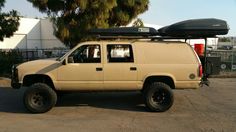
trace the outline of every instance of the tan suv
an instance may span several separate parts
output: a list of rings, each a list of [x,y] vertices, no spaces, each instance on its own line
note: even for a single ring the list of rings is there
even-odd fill
[[[24,94],[24,105],[31,113],[41,113],[49,111],[56,103],[57,99],[57,92],[70,91],[142,91],[146,105],[151,111],[167,111],[172,105],[174,100],[172,90],[175,89],[198,88],[199,86],[202,74],[202,66],[198,57],[190,45],[182,42],[164,41],[140,40],[135,40],[125,41],[121,40],[92,41],[81,43],[79,44],[61,58],[57,59],[50,59],[31,61],[13,67],[12,80],[12,88],[19,88],[22,86],[28,87]]]

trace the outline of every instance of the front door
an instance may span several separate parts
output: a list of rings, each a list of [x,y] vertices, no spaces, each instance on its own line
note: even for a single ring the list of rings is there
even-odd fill
[[[103,66],[101,56],[101,46],[99,45],[82,45],[77,49],[73,51],[71,55],[68,56],[68,62],[66,65],[62,65],[58,70],[58,87],[62,90],[98,90],[103,88]]]

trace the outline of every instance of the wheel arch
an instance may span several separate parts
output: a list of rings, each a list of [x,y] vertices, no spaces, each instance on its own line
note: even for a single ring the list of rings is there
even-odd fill
[[[144,81],[143,86],[143,90],[146,86],[147,88],[147,85],[153,82],[162,82],[170,86],[172,88],[170,89],[175,89],[175,81],[173,77],[166,75],[149,75],[151,76],[147,76]]]
[[[49,75],[41,74],[27,74],[29,75],[25,75],[23,79],[23,86],[30,86],[35,83],[44,83],[51,87],[51,88],[55,90],[55,87],[52,79]]]

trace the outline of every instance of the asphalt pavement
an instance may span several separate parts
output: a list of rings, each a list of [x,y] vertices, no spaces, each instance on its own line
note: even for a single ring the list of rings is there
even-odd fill
[[[32,114],[28,113],[23,104],[22,99],[25,88],[18,90],[11,89],[9,85],[9,79],[0,78],[0,132],[51,132],[55,131],[60,132],[109,132],[158,132],[236,132],[236,78],[220,79],[210,79],[211,83],[210,87],[204,87],[194,90],[174,90],[175,99],[174,104],[171,109],[165,112],[158,113],[145,111],[146,109],[143,103],[142,96],[139,92],[127,92],[117,93],[113,92],[105,93],[78,93],[66,94],[59,99],[57,105],[49,112],[42,114]]]

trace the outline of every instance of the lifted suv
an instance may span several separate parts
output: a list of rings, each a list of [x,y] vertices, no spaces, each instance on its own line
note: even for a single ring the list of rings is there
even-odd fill
[[[191,88],[198,88],[202,73],[200,61],[192,48],[188,44],[180,42],[167,42],[145,41],[92,41],[80,44],[62,57],[58,59],[54,59],[38,60],[24,63],[13,68],[12,85],[13,88],[20,88],[20,86],[24,86],[28,87],[24,95],[24,103],[26,107],[30,112],[37,113],[47,112],[49,110],[56,104],[57,97],[56,93],[64,91],[123,91],[138,90],[143,92],[146,105],[151,111],[166,111],[172,106],[174,98],[173,97],[172,89]]]
[[[91,41],[79,44],[62,57],[58,59],[38,60],[24,63],[17,66],[13,66],[12,73],[12,88],[19,88],[23,86],[28,87],[24,95],[24,103],[26,108],[33,113],[41,113],[49,111],[56,103],[57,99],[57,92],[70,91],[124,91],[137,90],[143,93],[146,106],[152,111],[166,111],[172,106],[174,98],[173,97],[172,89],[198,88],[201,81],[202,73],[202,66],[198,57],[192,48],[187,43],[170,41],[161,41],[164,39],[183,39],[200,38],[215,37],[215,35],[223,35],[228,33],[229,27],[225,21],[217,19],[197,19],[177,23],[160,29],[158,31],[153,28],[122,28],[98,29],[91,32],[101,36],[101,32],[107,38],[113,38],[110,36],[125,36],[128,41],[116,40],[112,39],[109,41]],[[132,36],[136,40],[131,40]]]

